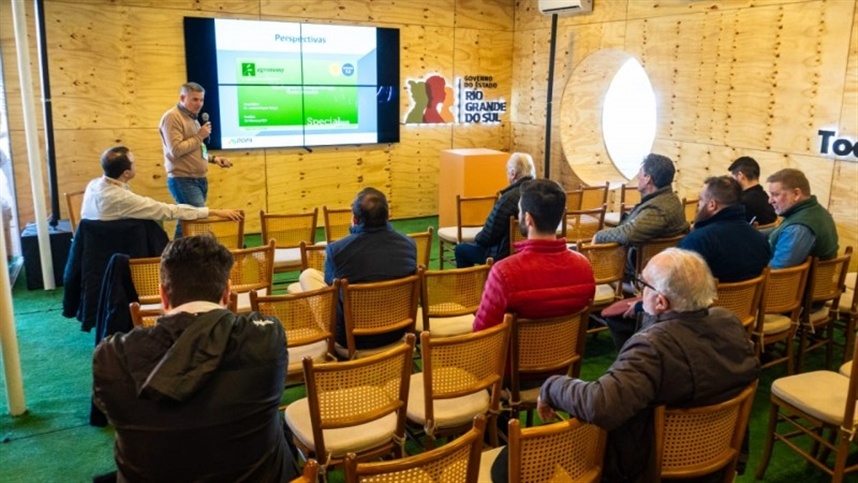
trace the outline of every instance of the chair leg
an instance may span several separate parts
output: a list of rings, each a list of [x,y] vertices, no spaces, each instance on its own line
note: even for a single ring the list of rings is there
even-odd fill
[[[825,329],[826,351],[826,364],[825,369],[828,370],[831,368],[833,360],[834,340],[834,326],[833,328],[834,321],[830,320],[826,325]]]
[[[798,346],[799,344],[798,353],[796,354],[796,358],[795,369],[796,373],[801,373],[803,367],[804,361],[804,357],[806,353],[808,342],[807,330],[805,325],[801,325],[798,329],[799,335],[799,339]],[[792,341],[789,341],[789,345],[793,343]],[[792,372],[788,372],[788,374],[792,374]]]
[[[845,339],[843,362],[847,362],[853,358],[852,350],[854,347],[854,343],[856,324],[856,318],[851,313],[847,313],[846,316]]]
[[[840,483],[843,481],[847,459],[850,442],[849,435],[838,428],[835,433],[839,439],[836,449],[835,463],[833,469],[832,483]]]
[[[778,420],[779,406],[772,402],[770,408],[769,418],[764,449],[755,476],[758,480],[763,478],[769,464],[775,439],[775,433]]]

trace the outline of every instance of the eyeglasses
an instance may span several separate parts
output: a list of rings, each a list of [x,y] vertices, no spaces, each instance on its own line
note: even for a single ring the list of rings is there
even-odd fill
[[[641,277],[637,275],[636,280],[636,284],[640,286],[649,288],[653,291],[656,292],[660,292],[656,288],[647,282]]]

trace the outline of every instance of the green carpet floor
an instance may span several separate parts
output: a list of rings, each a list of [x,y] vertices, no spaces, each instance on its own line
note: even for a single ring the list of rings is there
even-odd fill
[[[89,482],[94,476],[114,469],[112,453],[113,435],[111,428],[95,428],[88,425],[91,378],[91,362],[94,334],[82,332],[78,321],[61,317],[62,289],[51,291],[27,291],[23,273],[13,289],[14,310],[28,412],[20,417],[9,417],[4,375],[0,372],[0,482]],[[778,367],[764,371],[754,403],[751,424],[751,457],[747,474],[738,478],[738,482],[751,482],[762,449],[761,440],[767,422],[769,389],[772,380],[783,375],[785,369]],[[830,481],[826,476],[778,444],[764,481],[812,483]],[[613,360],[616,354],[609,336],[605,333],[588,338],[581,378],[592,380],[600,376]],[[405,232],[425,231],[427,226],[438,226],[435,217],[394,222],[398,230]],[[303,397],[303,387],[284,390],[284,404]],[[822,369],[822,357],[813,355],[804,370]],[[431,268],[438,268],[437,241],[433,248]],[[330,474],[330,482],[342,481],[342,473],[337,471]],[[251,246],[259,244],[259,236],[249,236],[246,243]],[[281,282],[295,279],[295,273],[279,277]],[[409,445],[412,452],[416,446]]]

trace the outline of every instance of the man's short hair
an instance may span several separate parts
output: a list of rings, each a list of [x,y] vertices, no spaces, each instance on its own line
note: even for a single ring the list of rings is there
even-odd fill
[[[785,168],[774,173],[767,178],[767,183],[780,183],[782,187],[789,190],[797,188],[806,196],[811,196],[811,191],[809,181],[802,171],[790,168]]]
[[[731,174],[735,175],[740,172],[750,181],[754,181],[758,179],[760,175],[760,166],[754,158],[747,156],[742,156],[733,161],[728,170]]]
[[[234,261],[232,253],[211,235],[202,235],[177,238],[168,244],[161,256],[160,271],[160,281],[173,308],[188,302],[201,300],[216,303],[220,302],[229,280],[230,271]]]
[[[193,92],[197,92],[205,94],[205,90],[203,86],[195,82],[187,82],[181,86],[180,93],[182,95],[187,95]]]
[[[532,177],[536,176],[535,166],[532,158],[528,153],[513,152],[507,162],[507,169],[509,172],[518,174],[519,178]]]
[[[670,185],[673,181],[675,173],[675,167],[673,162],[670,158],[659,154],[651,153],[644,158],[642,164],[643,172],[651,177],[653,184],[658,188],[662,188]]]
[[[741,202],[742,192],[742,187],[733,177],[724,175],[726,176],[715,176],[706,178],[704,185],[705,191],[709,199],[715,200],[720,206],[725,207],[737,204]]]
[[[101,165],[104,175],[113,179],[117,179],[127,170],[131,169],[131,161],[128,155],[130,149],[124,146],[115,146],[104,151],[101,157]]]
[[[367,187],[358,193],[352,205],[352,211],[357,223],[369,227],[378,227],[387,225],[389,216],[389,212],[387,200],[383,192],[371,187]]]
[[[562,187],[554,181],[546,179],[537,179],[524,182],[520,188],[520,203],[522,212],[530,214],[539,233],[554,233],[562,219],[566,203],[566,195]]]
[[[693,311],[708,308],[717,296],[715,280],[704,258],[699,254],[693,251],[676,248],[667,248],[655,256],[668,259],[665,263],[649,264],[647,282],[668,299],[672,309],[680,312]]]

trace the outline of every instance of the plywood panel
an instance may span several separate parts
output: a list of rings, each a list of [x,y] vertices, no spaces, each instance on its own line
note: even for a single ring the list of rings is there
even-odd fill
[[[435,126],[405,126],[402,130],[402,146],[408,149],[399,149],[391,166],[392,176],[403,181],[393,186],[391,195],[397,202],[397,209],[392,215],[396,218],[406,218],[436,214],[438,210],[438,185],[443,182],[439,174],[440,151],[451,148],[451,125],[437,125]]]
[[[858,4],[854,10],[848,62],[846,70],[844,92],[843,100],[841,109],[840,132],[846,135],[852,136],[853,140],[858,140]]]
[[[639,0],[601,0],[595,0],[593,10],[591,14],[570,16],[564,15],[558,15],[558,25],[563,26],[610,22],[624,19],[626,15],[627,4],[636,2]],[[540,12],[536,1],[527,0],[518,2],[515,18],[516,31],[543,29],[550,29],[551,21],[551,15],[544,15]]]
[[[855,201],[855,192],[858,185],[858,163],[841,161],[835,161],[834,172],[829,209],[836,223],[839,239],[841,253],[848,245],[858,250],[858,205]],[[849,271],[858,271],[858,256],[853,255]]]
[[[410,0],[391,0],[383,1],[361,0],[260,0],[262,16],[286,17],[293,19],[322,21],[371,23],[375,25],[382,23],[444,26],[453,27],[456,0],[440,0],[427,3]]]
[[[514,25],[514,8],[515,0],[456,0],[456,6],[455,27],[462,28],[488,30],[498,30],[512,32]]]
[[[684,14],[697,14],[723,11],[740,10],[746,11],[752,8],[773,5],[796,3],[802,3],[803,0],[698,0],[691,1],[686,0],[636,0],[628,2],[628,18],[643,18],[679,15]]]

